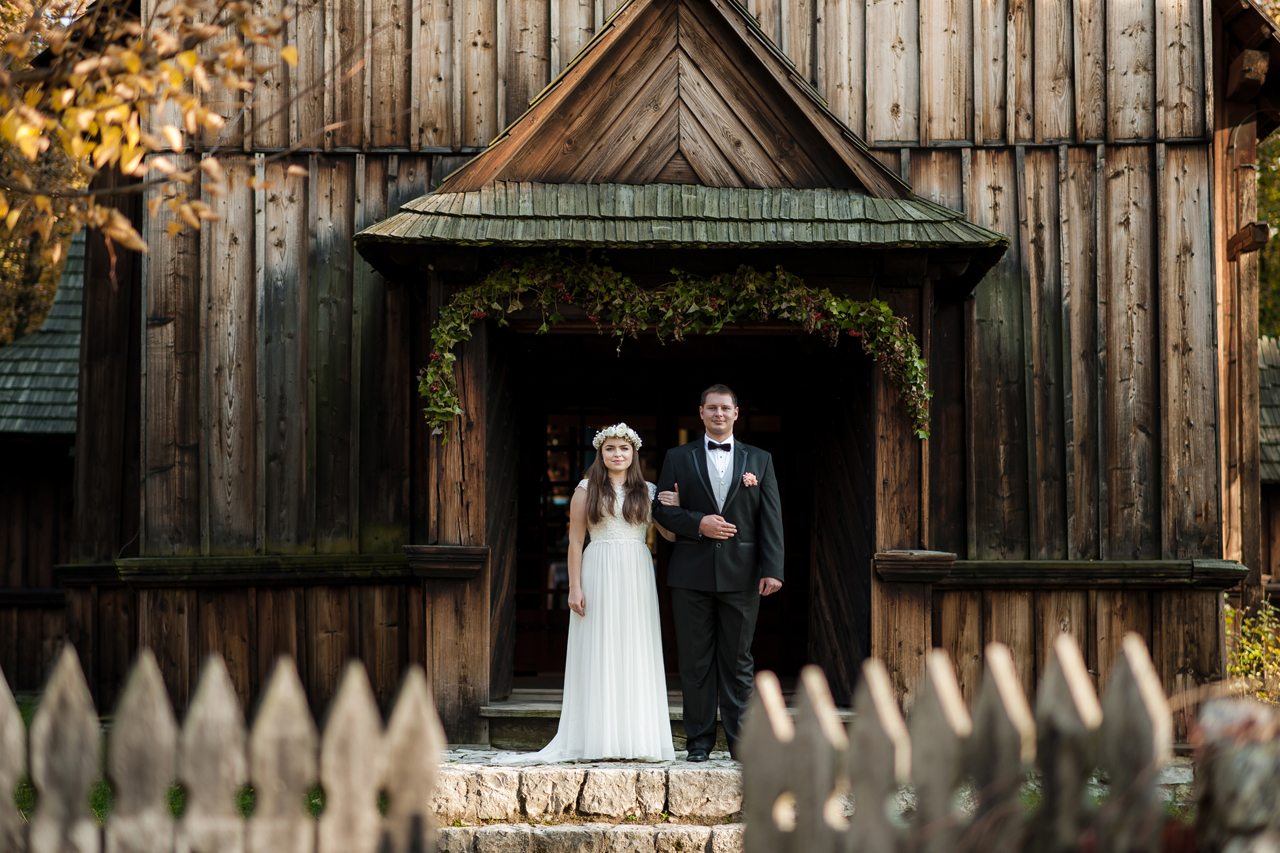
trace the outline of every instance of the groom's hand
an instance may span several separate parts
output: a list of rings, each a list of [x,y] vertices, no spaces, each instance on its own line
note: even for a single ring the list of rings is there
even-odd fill
[[[705,537],[713,539],[727,539],[733,537],[736,533],[736,527],[718,515],[707,515],[702,517],[699,526],[699,532]]]
[[[783,584],[780,580],[770,577],[765,577],[760,579],[759,588],[759,594],[763,596],[767,596],[780,590]]]

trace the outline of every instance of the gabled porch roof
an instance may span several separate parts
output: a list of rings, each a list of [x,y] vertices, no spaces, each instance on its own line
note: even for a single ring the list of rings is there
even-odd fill
[[[820,97],[761,31],[753,17],[733,0],[629,0],[525,113],[481,154],[446,179],[443,186],[355,236],[358,250],[377,268],[411,267],[412,244],[429,253],[442,246],[746,248],[797,247],[946,250],[967,256],[962,279],[972,287],[1009,246],[1007,237],[965,221],[963,215],[920,198],[828,110]]]

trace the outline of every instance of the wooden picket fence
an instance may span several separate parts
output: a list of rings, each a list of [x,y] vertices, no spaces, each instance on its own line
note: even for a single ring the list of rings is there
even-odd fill
[[[100,776],[101,726],[75,652],[66,646],[48,683],[27,733],[13,697],[0,673],[0,793],[0,851],[7,853],[160,853],[427,853],[436,849],[432,792],[444,737],[422,669],[409,669],[385,730],[364,667],[352,661],[330,708],[322,737],[318,732],[292,660],[280,659],[249,730],[225,665],[217,655],[208,660],[184,723],[179,728],[155,658],[145,649],[133,667],[106,739],[105,776],[114,789],[114,806],[100,830],[89,807],[89,789]],[[28,773],[38,798],[28,824],[19,813],[11,793],[19,779]],[[306,809],[305,796],[318,783],[325,793],[324,807],[318,821]],[[167,800],[174,780],[185,788],[185,807],[175,820]],[[255,803],[247,821],[238,811],[238,798],[246,783],[253,788]],[[385,795],[385,817],[379,807],[379,794]]]
[[[1171,711],[1141,637],[1126,636],[1101,704],[1075,641],[1065,634],[1054,644],[1032,713],[1008,649],[996,642],[987,647],[984,677],[970,713],[962,698],[952,663],[941,649],[930,652],[909,723],[903,720],[883,663],[864,661],[851,728],[841,722],[820,669],[803,670],[793,718],[774,675],[761,672],[741,743],[746,853],[1130,853],[1171,848],[1157,776],[1171,754]],[[73,648],[65,648],[28,730],[0,673],[0,853],[390,853],[435,851],[433,788],[444,738],[423,671],[409,669],[385,729],[362,664],[351,662],[319,734],[291,659],[279,661],[249,729],[222,659],[210,657],[186,718],[179,727],[154,657],[145,649],[132,669],[101,754],[101,726]],[[1205,707],[1197,731],[1198,836],[1179,826],[1180,850],[1222,850],[1228,841],[1280,837],[1280,713],[1256,703],[1219,699]],[[114,806],[101,829],[89,808],[88,793],[103,769],[114,790]],[[19,813],[10,792],[28,774],[38,796],[29,824]],[[904,826],[886,805],[906,782],[914,786],[915,810]],[[1040,770],[1041,808],[1029,815],[1019,798],[1031,766]],[[1085,794],[1094,769],[1103,772],[1111,794],[1096,808]],[[318,820],[309,813],[303,798],[319,783],[326,797]],[[174,780],[185,788],[185,809],[175,819],[167,801]],[[236,800],[246,784],[254,788],[255,805],[246,820]],[[957,808],[957,790],[972,783],[974,809]]]
[[[961,695],[954,668],[944,650],[931,650],[909,724],[902,717],[883,663],[867,659],[855,698],[855,718],[849,730],[840,724],[825,677],[815,666],[803,671],[794,720],[787,712],[776,677],[762,672],[745,727],[742,746],[746,853],[968,853],[1091,851],[1122,853],[1158,850],[1172,832],[1183,850],[1198,848],[1197,834],[1180,823],[1169,823],[1158,787],[1159,770],[1171,759],[1172,713],[1142,638],[1133,633],[1126,637],[1101,704],[1075,639],[1063,634],[1053,646],[1033,714],[1018,679],[1009,648],[995,642],[986,648],[985,673],[970,714]],[[1252,732],[1280,729],[1280,715],[1261,705],[1237,702],[1221,716],[1228,720],[1224,751],[1231,752],[1243,718]],[[1198,778],[1198,830],[1209,828],[1219,839],[1261,831],[1257,825],[1233,826],[1234,816],[1203,812],[1215,799]],[[1233,787],[1255,798],[1279,800],[1280,762],[1268,764],[1277,744],[1269,743],[1264,761],[1271,775]],[[884,804],[905,784],[914,785],[915,809],[905,827]],[[1039,772],[1043,792],[1039,808],[1030,816],[1019,798],[1033,764]],[[1096,808],[1089,800],[1086,787],[1096,769],[1109,784],[1109,797]],[[970,814],[957,808],[957,791],[968,781],[977,807]],[[1230,758],[1219,762],[1225,767],[1258,766],[1260,762]]]

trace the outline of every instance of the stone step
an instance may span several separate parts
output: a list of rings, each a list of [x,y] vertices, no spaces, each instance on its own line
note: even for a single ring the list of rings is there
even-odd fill
[[[672,762],[603,762],[505,767],[491,763],[495,753],[468,750],[447,752],[436,782],[436,818],[439,826],[503,823],[577,823],[589,821],[613,823],[634,822],[655,823],[670,819],[683,824],[715,825],[738,819],[742,808],[741,766],[723,753],[713,753],[713,760],[704,763]]]
[[[556,734],[560,715],[562,691],[551,689],[517,689],[513,690],[510,700],[490,703],[480,708],[480,716],[488,720],[490,741],[494,748],[507,750],[536,750],[547,744]],[[681,693],[677,690],[667,693],[674,745],[678,749],[684,749],[686,744]],[[717,749],[727,749],[727,741],[722,727],[717,723]],[[842,720],[847,726],[853,721],[853,712],[848,709],[837,709]],[[794,716],[795,707],[788,707],[788,711]]]
[[[620,824],[588,823],[572,825],[534,825],[521,823],[474,827],[441,826],[438,830],[437,850],[441,853],[742,853],[743,825],[739,823],[710,826],[672,824]]]

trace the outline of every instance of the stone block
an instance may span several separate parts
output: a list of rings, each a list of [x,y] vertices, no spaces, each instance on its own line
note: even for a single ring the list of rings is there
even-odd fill
[[[477,769],[474,775],[475,791],[475,815],[480,820],[511,821],[518,820],[520,816],[519,790],[520,772],[515,769],[491,767],[482,767]]]
[[[437,829],[437,853],[473,853],[475,837],[477,831],[475,827],[453,827],[445,826]]]
[[[709,847],[712,831],[711,827],[686,825],[661,825],[656,827],[655,840],[655,853],[705,853]]]
[[[668,776],[666,769],[648,768],[643,768],[638,771],[636,788],[637,802],[641,814],[657,815],[665,810],[667,798]]]
[[[531,853],[533,838],[532,827],[526,824],[507,824],[481,827],[475,832],[475,853]]]
[[[638,826],[616,825],[605,832],[604,843],[604,853],[655,853],[655,828],[651,826]]]
[[[556,767],[541,767],[524,770],[520,775],[519,794],[524,806],[524,814],[531,819],[555,818],[574,812],[583,785],[585,770]]]
[[[474,767],[441,766],[438,771],[434,794],[434,803],[438,825],[446,825],[459,821],[475,823],[476,819],[474,773]]]
[[[604,839],[609,826],[605,824],[584,824],[582,825],[562,825],[534,827],[533,846],[534,853],[603,853]]]
[[[603,768],[588,770],[579,796],[578,809],[582,815],[601,815],[616,818],[620,818],[637,812],[636,786],[638,774],[636,770]]]
[[[672,767],[668,774],[668,811],[675,816],[695,818],[721,818],[736,815],[742,808],[741,772],[733,768],[711,768],[699,769]]]
[[[710,849],[711,853],[743,853],[743,824],[728,824],[714,827],[712,831]]]
[[[1194,779],[1194,768],[1191,758],[1183,756],[1173,757],[1169,765],[1162,769],[1158,778],[1157,785],[1190,785]]]

